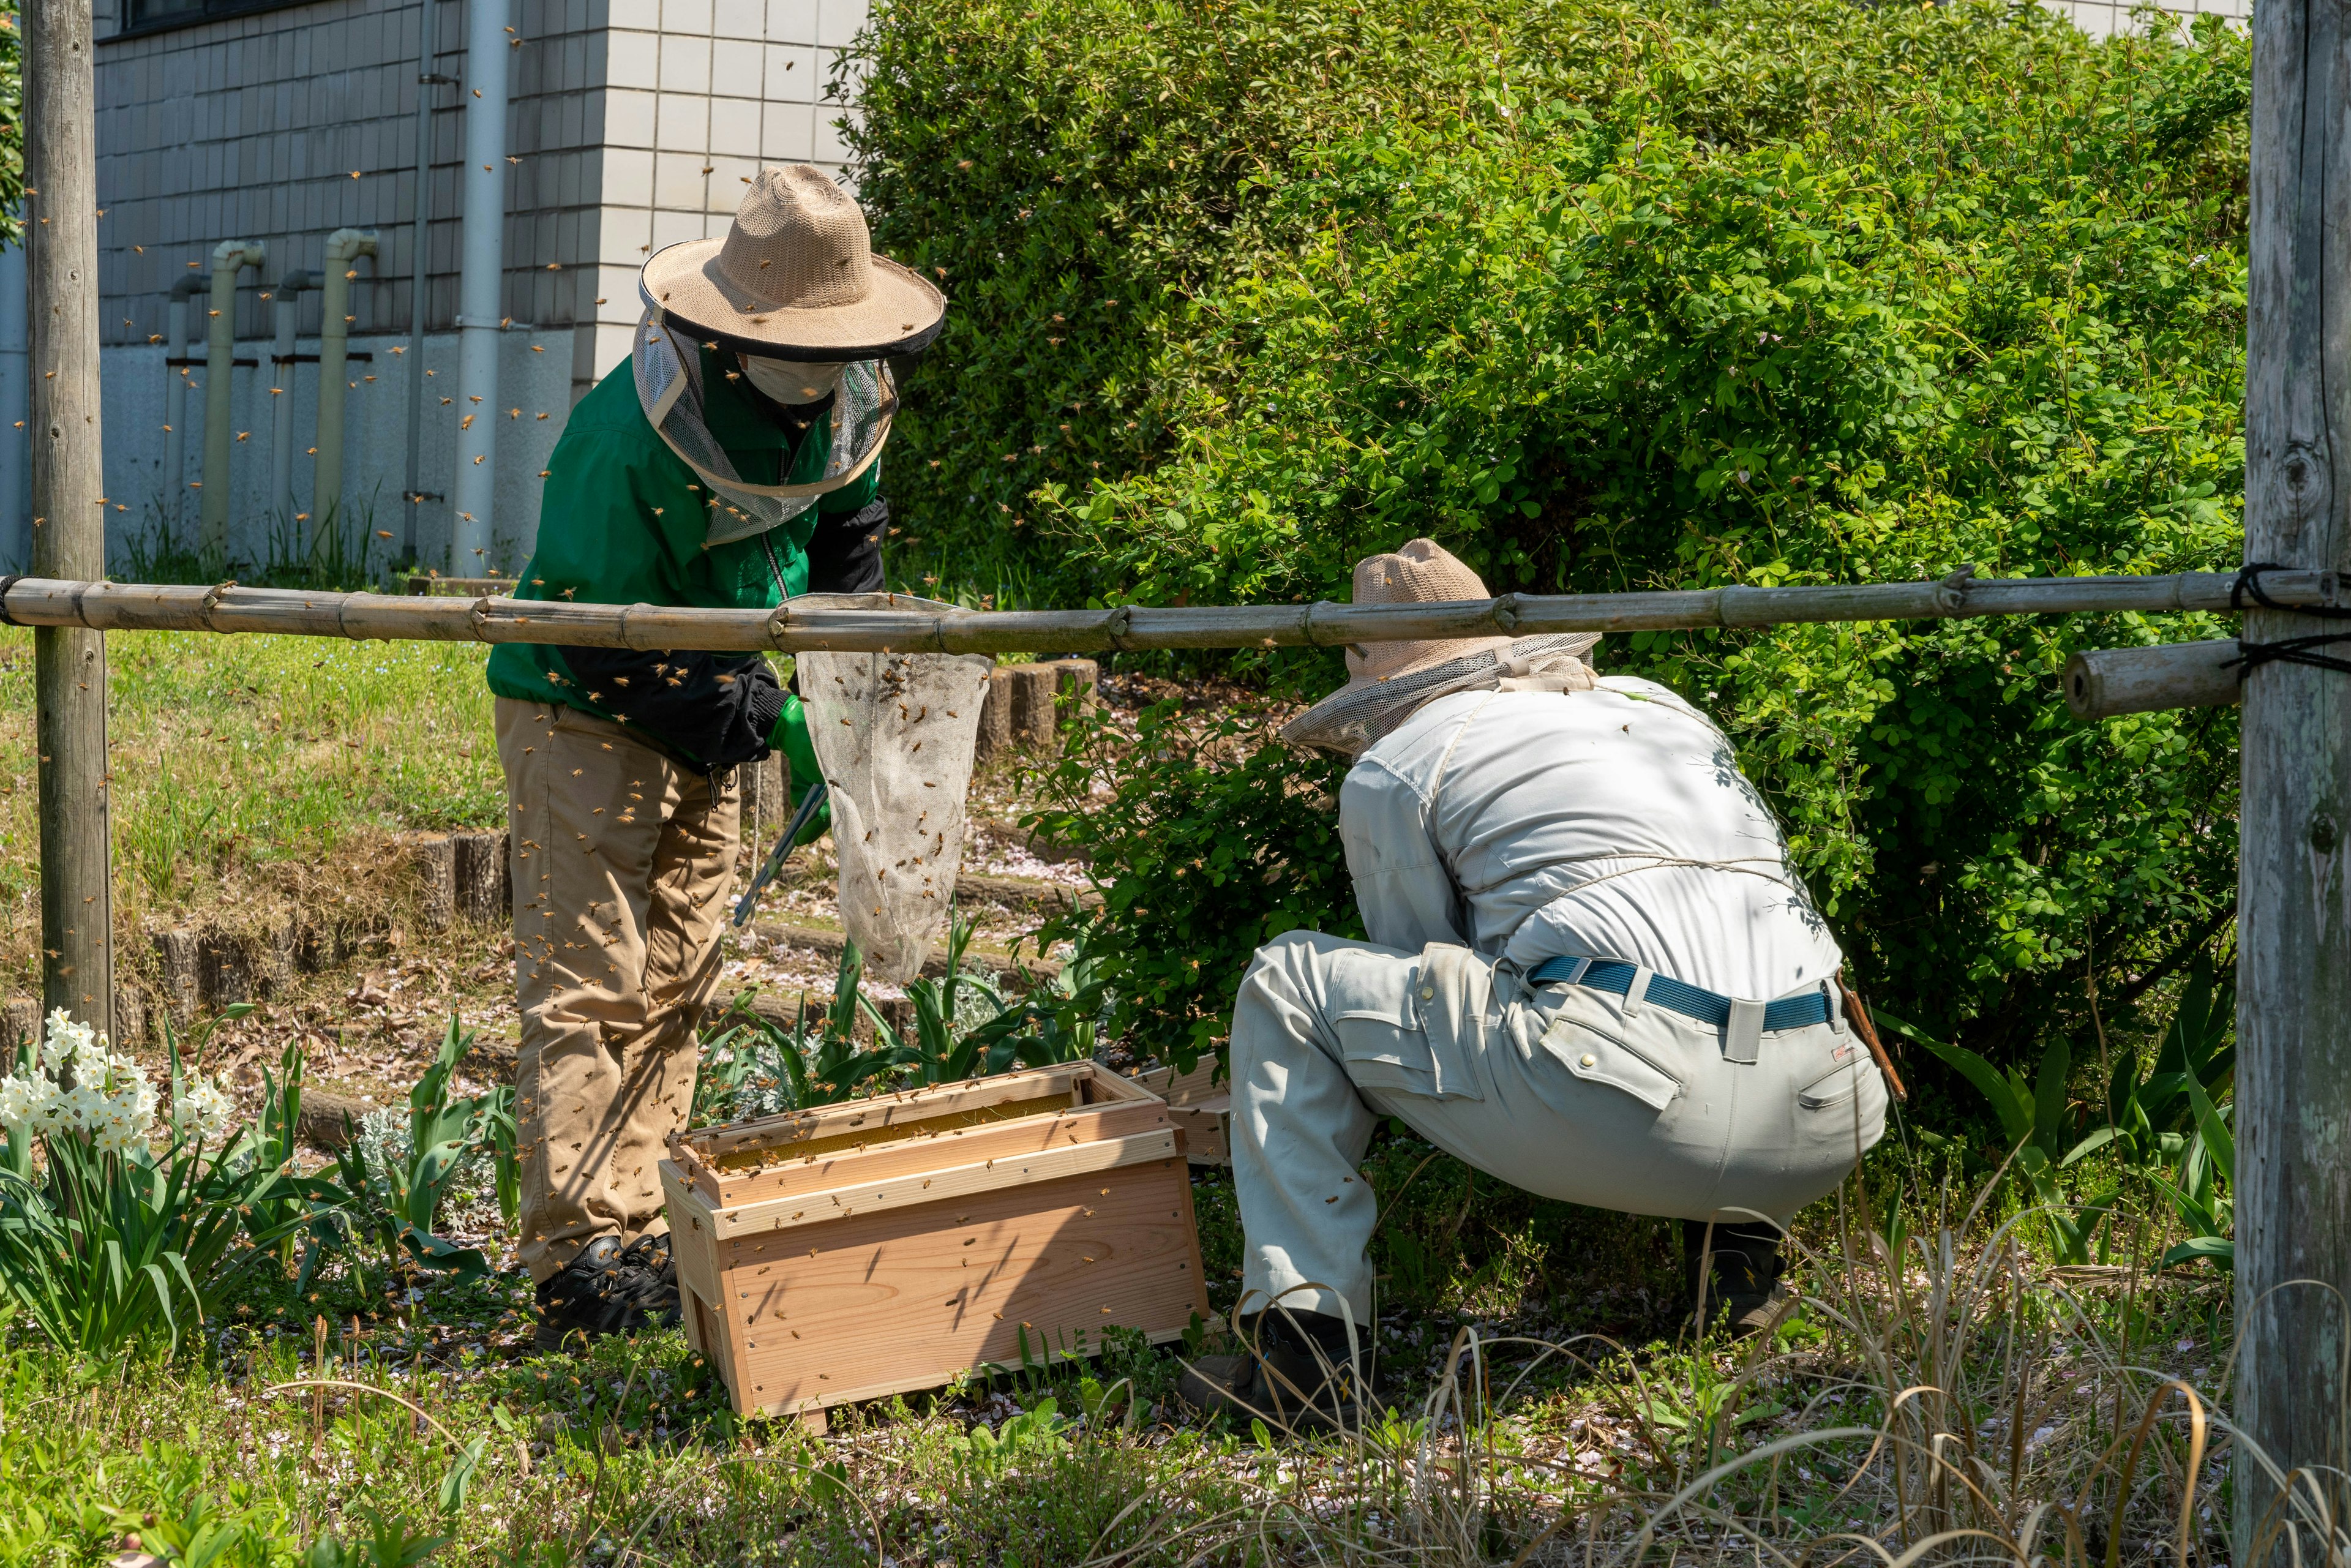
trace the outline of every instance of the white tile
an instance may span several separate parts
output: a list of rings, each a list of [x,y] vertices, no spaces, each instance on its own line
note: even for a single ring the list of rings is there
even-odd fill
[[[817,0],[818,24],[815,42],[832,47],[845,47],[852,42],[868,19],[866,0]]]
[[[712,21],[712,0],[662,0],[664,31],[675,34],[710,35]]]
[[[760,154],[760,128],[763,106],[753,99],[714,99],[710,100],[709,140],[707,145],[712,153],[756,160]]]
[[[841,134],[839,122],[844,116],[840,112],[831,112],[820,109],[815,111],[817,118],[814,129],[814,144],[810,160],[821,165],[838,166],[847,163],[851,153]]]
[[[678,93],[704,94],[710,90],[711,42],[707,38],[664,34],[660,53],[659,84],[664,94]]]
[[[652,147],[655,141],[657,96],[651,92],[613,89],[604,92],[604,138],[607,147]]]
[[[705,237],[708,225],[707,214],[701,211],[679,212],[657,211],[653,215],[652,246],[656,253],[674,244]]]
[[[703,171],[709,166],[704,154],[697,152],[674,152],[664,151],[654,154],[654,199],[657,205],[673,209],[703,208],[707,177]]]
[[[594,373],[600,379],[618,367],[632,350],[634,322],[633,312],[628,324],[600,323],[595,329],[593,355]]]
[[[737,211],[749,189],[749,181],[756,177],[760,164],[756,157],[714,155],[712,161],[714,172],[709,178],[706,209],[712,213],[731,215]]]
[[[609,7],[609,26],[613,29],[658,30],[660,25],[660,0],[607,0]]]
[[[626,147],[608,147],[603,151],[600,201],[603,206],[650,207],[653,203],[653,154],[648,150]]]
[[[702,152],[707,147],[708,98],[697,94],[663,93],[659,99],[654,145],[663,150]]]
[[[725,38],[758,40],[764,38],[766,23],[766,0],[716,0],[712,27],[715,36]]]
[[[767,0],[767,37],[770,41],[811,45],[817,41],[818,19],[817,0]]]
[[[611,87],[650,89],[657,85],[662,42],[658,34],[615,30],[607,35],[606,81]]]
[[[625,296],[634,296],[634,269],[641,267],[648,251],[652,217],[651,211],[608,207],[602,211],[599,235],[599,258],[605,280],[598,294],[608,298],[607,309],[615,308]],[[611,274],[624,268],[629,275],[624,287],[615,287]]]
[[[761,97],[765,46],[743,41],[722,40],[713,43],[709,90],[716,96],[757,99]]]
[[[765,74],[762,96],[770,101],[813,103],[820,98],[823,79],[818,66],[819,55],[814,46],[769,43],[765,47]]]
[[[770,103],[765,107],[760,150],[763,158],[769,162],[806,162],[812,156],[815,110],[804,105]]]

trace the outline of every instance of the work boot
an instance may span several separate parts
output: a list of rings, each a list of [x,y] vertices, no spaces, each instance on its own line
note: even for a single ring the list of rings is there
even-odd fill
[[[1361,1427],[1375,1398],[1369,1333],[1358,1325],[1358,1351],[1351,1356],[1343,1319],[1316,1312],[1273,1311],[1245,1321],[1241,1328],[1249,1348],[1244,1354],[1200,1358],[1188,1367],[1176,1390],[1182,1402],[1205,1413],[1227,1412],[1239,1420],[1263,1419],[1270,1427],[1291,1433],[1328,1433]]]
[[[537,1287],[539,1322],[533,1338],[542,1353],[583,1346],[587,1339],[611,1333],[632,1333],[644,1326],[674,1327],[681,1320],[680,1298],[668,1235],[647,1235],[624,1247],[618,1236],[601,1236],[585,1246],[564,1269]]]
[[[1681,1224],[1684,1281],[1690,1293],[1693,1318],[1701,1286],[1708,1319],[1728,1327],[1733,1339],[1774,1331],[1796,1304],[1780,1281],[1784,1266],[1780,1250],[1782,1232],[1767,1222],[1716,1223],[1711,1227],[1711,1279],[1702,1275],[1700,1252],[1709,1249],[1708,1223],[1685,1219]]]

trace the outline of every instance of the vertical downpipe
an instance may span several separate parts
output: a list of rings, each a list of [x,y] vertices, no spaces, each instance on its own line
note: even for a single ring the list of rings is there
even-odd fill
[[[166,436],[161,498],[162,525],[174,542],[186,519],[185,436],[191,345],[189,329],[190,301],[209,286],[202,272],[190,272],[177,280],[170,291],[167,336],[167,376],[164,426]]]
[[[289,528],[298,518],[298,505],[292,486],[299,294],[319,287],[319,275],[305,268],[289,271],[277,287],[272,303],[275,331],[270,392],[273,414],[271,500]]]
[[[458,85],[456,79],[437,73],[437,0],[420,0],[420,40],[414,131],[414,174],[411,246],[412,277],[410,323],[407,349],[407,421],[405,473],[402,495],[403,518],[400,532],[402,560],[413,566],[417,559],[416,523],[419,509],[427,496],[422,491],[421,454],[425,372],[424,341],[429,288],[432,148],[432,87]]]
[[[505,206],[505,155],[510,60],[506,22],[512,0],[471,0],[465,72],[468,84],[461,282],[460,358],[455,403],[462,427],[458,433],[449,574],[480,577],[489,566],[497,422]]]
[[[327,241],[321,293],[322,315],[316,468],[309,543],[312,559],[319,559],[341,518],[348,334],[351,317],[348,309],[357,258],[379,254],[376,235],[345,227],[335,231]],[[365,556],[365,540],[361,540],[360,558]]]
[[[207,562],[225,558],[228,541],[231,448],[234,443],[232,395],[235,334],[235,294],[238,274],[246,266],[259,268],[266,265],[266,249],[259,242],[230,240],[221,242],[213,252],[207,358],[206,423],[200,514],[202,526],[201,547]]]
[[[29,560],[29,472],[30,452],[29,321],[27,314],[27,279],[22,237],[16,246],[0,248],[0,558],[10,570],[23,570]]]

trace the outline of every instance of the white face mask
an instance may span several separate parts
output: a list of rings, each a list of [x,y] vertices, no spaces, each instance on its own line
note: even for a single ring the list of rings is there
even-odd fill
[[[842,363],[804,363],[743,356],[741,361],[745,373],[758,391],[778,404],[795,405],[815,402],[832,393],[843,367]]]

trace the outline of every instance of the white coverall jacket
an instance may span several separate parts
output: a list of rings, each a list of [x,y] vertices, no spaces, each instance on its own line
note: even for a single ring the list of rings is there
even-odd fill
[[[1357,1169],[1380,1113],[1393,1114],[1465,1163],[1539,1195],[1621,1211],[1698,1219],[1783,1221],[1835,1186],[1881,1134],[1887,1094],[1866,1050],[1843,1022],[1836,946],[1792,869],[1776,822],[1713,725],[1661,685],[1612,676],[1589,692],[1462,692],[1434,700],[1361,756],[1341,790],[1341,831],[1371,945],[1295,932],[1260,948],[1237,998],[1230,1050],[1236,1186],[1246,1235],[1243,1312],[1279,1303],[1368,1321],[1373,1304],[1366,1250],[1377,1204]],[[1825,987],[1832,1022],[1762,1032],[1750,1061],[1735,1061],[1724,1030],[1627,996],[1523,977],[1546,957],[1617,957],[1731,998],[1761,1002]]]

